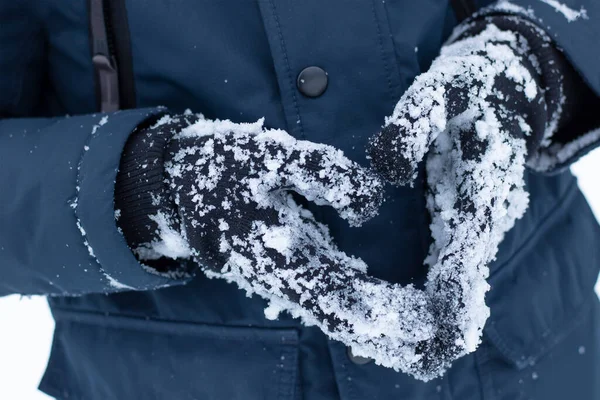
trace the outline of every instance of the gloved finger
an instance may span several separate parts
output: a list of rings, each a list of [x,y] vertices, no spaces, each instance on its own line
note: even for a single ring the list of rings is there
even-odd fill
[[[272,301],[284,300],[300,307],[297,312],[307,313],[305,317],[312,320],[333,338],[355,344],[387,336],[392,340],[413,343],[427,339],[433,335],[434,319],[429,311],[425,292],[417,290],[411,286],[403,287],[367,275],[366,266],[362,260],[351,257],[337,249],[326,232],[299,214],[280,210],[278,224],[259,227],[255,235],[248,235],[258,239],[259,243],[252,243],[252,239],[234,246],[237,254],[248,254],[247,259],[272,260],[269,265],[262,261],[244,273],[252,275],[250,279],[253,285],[258,284],[276,298]]]
[[[298,141],[290,137],[286,138],[285,142],[273,139],[268,132],[263,135],[258,135],[257,140],[270,141],[269,149],[264,162],[278,178],[276,189],[294,190],[308,200],[320,205],[327,205],[335,208],[341,217],[345,219],[353,226],[357,226],[376,215],[383,200],[383,183],[374,172],[361,166],[347,158],[341,151],[331,146],[304,141]]]
[[[399,344],[417,343],[431,338],[435,332],[435,319],[429,308],[429,304],[426,293],[411,286],[400,286],[369,276],[364,272],[357,269],[340,269],[339,266],[353,262],[343,257],[320,257],[321,268],[307,271],[312,279],[320,284],[306,288],[311,296],[302,304],[315,308],[315,314],[323,316],[324,328],[333,339],[340,340],[349,345],[373,342],[385,337]],[[348,337],[347,332],[353,332],[353,337]],[[303,294],[306,299],[306,290]]]
[[[366,264],[361,260],[348,255],[337,248],[328,232],[327,227],[315,221],[312,215],[306,213],[299,207],[289,202],[287,207],[282,207],[279,211],[279,226],[292,227],[287,232],[294,238],[286,237],[283,242],[295,244],[293,265],[281,259],[276,263],[273,272],[282,276],[282,285],[281,294],[291,301],[300,305],[303,310],[309,310],[313,318],[317,319],[319,326],[334,339],[343,341],[348,345],[377,347],[373,342],[385,337],[396,345],[420,342],[433,336],[435,324],[425,292],[414,288],[410,285],[405,287],[387,282],[368,275]],[[276,260],[276,255],[271,253],[270,257]],[[293,203],[292,196],[286,196]],[[347,332],[354,332],[351,336]]]
[[[294,231],[299,236],[296,240],[298,251],[303,262],[293,267],[293,274],[283,273],[287,277],[282,292],[286,297],[311,313],[319,321],[319,326],[333,338],[344,342],[348,345],[364,344],[385,336],[395,343],[416,343],[433,336],[434,322],[425,293],[411,286],[403,287],[368,275],[366,264],[361,260],[350,256],[338,249],[328,235],[319,237],[319,232],[315,232],[314,226],[304,220],[299,221]],[[315,238],[319,238],[320,246],[314,246]],[[281,262],[277,268],[285,268]]]
[[[320,205],[328,205],[334,207],[342,217],[355,227],[376,215],[383,198],[383,183],[377,175],[345,157],[341,151],[330,146],[304,141],[298,141],[283,131],[268,130],[257,134],[238,133],[218,134],[201,138],[194,137],[180,140],[189,142],[187,146],[178,146],[178,154],[173,156],[175,167],[170,170],[172,175],[179,175],[175,168],[198,169],[197,187],[217,192],[222,189],[224,180],[237,184],[242,180],[246,180],[249,191],[244,195],[262,206],[269,206],[269,192],[276,190],[293,190]],[[217,180],[221,182],[221,186],[214,184]],[[242,196],[243,192],[231,195]]]
[[[469,96],[476,96],[477,90],[482,84],[471,71],[474,67],[469,58],[446,56],[441,63],[437,58],[428,71],[418,76],[397,104],[392,116],[386,119],[385,127],[371,139],[367,151],[374,169],[389,182],[398,185],[412,184],[417,175],[418,165],[422,160],[436,137],[447,128],[450,121],[468,109]]]

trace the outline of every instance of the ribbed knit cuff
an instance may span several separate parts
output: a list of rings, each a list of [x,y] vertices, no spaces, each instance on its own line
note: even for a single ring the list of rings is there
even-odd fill
[[[158,240],[159,231],[156,217],[159,213],[172,217],[176,215],[175,206],[171,199],[165,180],[164,163],[166,147],[173,134],[172,129],[165,129],[157,120],[170,117],[164,115],[137,128],[130,136],[123,151],[115,188],[115,208],[118,225],[122,231],[131,249],[135,251],[139,248]]]
[[[528,140],[528,154],[533,157],[545,141],[549,141],[560,125],[565,111],[571,105],[566,101],[563,85],[564,76],[570,72],[567,68],[568,64],[564,56],[554,45],[550,37],[541,29],[530,21],[519,16],[509,15],[483,15],[469,21],[465,22],[465,28],[454,40],[467,36],[474,36],[491,24],[504,31],[514,32],[526,41],[529,49],[529,54],[521,54],[523,61],[531,74],[535,75],[544,91],[544,100],[546,105],[545,130],[534,130]]]

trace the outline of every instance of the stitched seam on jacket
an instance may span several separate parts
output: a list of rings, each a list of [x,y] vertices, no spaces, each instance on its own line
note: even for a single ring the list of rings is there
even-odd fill
[[[388,10],[387,5],[384,0],[382,4],[385,19],[389,32],[389,41],[391,42],[392,56],[393,62],[395,65],[395,70],[397,74],[397,79],[392,81],[392,96],[394,101],[396,101],[402,96],[401,87],[403,87],[402,82],[400,70],[400,64],[398,60],[398,53],[396,44],[393,37],[393,33],[392,24],[390,19]],[[395,85],[393,84],[395,81]]]
[[[284,386],[285,376],[284,366],[282,363],[281,368],[277,368],[278,377],[278,381],[277,396],[278,400],[286,400],[284,396],[285,396],[285,390]],[[283,358],[285,353],[284,349],[280,349],[282,350],[279,352],[280,356],[280,360],[282,356]]]
[[[481,398],[485,400],[493,400],[495,396],[494,395],[494,386],[492,378],[490,373],[483,367],[485,363],[489,361],[489,351],[487,346],[493,345],[483,342],[474,354],[474,360],[476,373],[478,374],[479,380],[480,385],[479,386]]]
[[[358,397],[357,392],[356,384],[352,377],[350,373],[350,369],[351,367],[349,358],[345,356],[342,366],[344,372],[346,377],[346,383],[348,386],[348,400],[363,400]]]
[[[377,38],[378,36],[379,47],[380,53],[384,67],[384,71],[385,71],[388,89],[390,91],[390,95],[393,95],[391,76],[390,67],[389,69],[388,61],[384,49],[383,40],[381,30],[381,28],[377,14],[375,4],[375,0],[371,0],[371,5],[372,13],[376,28]]]
[[[273,0],[269,0],[273,16],[279,36],[281,49],[284,59],[286,66],[288,81],[290,87],[290,91],[292,98],[292,100],[296,114],[296,123],[292,126],[297,126],[300,131],[300,135],[302,139],[305,139],[305,136],[302,122],[299,110],[299,107],[295,91],[295,87],[288,55],[278,15],[277,14],[276,8]],[[290,127],[288,125],[288,130],[293,131]]]
[[[288,346],[282,346],[280,353],[280,357],[281,363],[278,371],[279,377],[278,398],[281,400],[296,400],[296,380],[299,367],[298,364],[298,345],[291,348]]]
[[[80,157],[77,166],[76,192],[74,197],[76,201],[76,206],[72,207],[76,220],[78,230],[83,230],[85,233],[85,227],[83,227],[83,221],[79,213],[79,209],[80,191],[83,186],[83,173],[84,169],[82,168],[88,152],[85,148],[89,148],[92,141],[95,135],[99,134],[98,130],[93,134],[93,127],[87,137],[84,145],[82,148]],[[89,242],[89,238],[81,231],[81,245],[88,246],[88,256],[98,266],[100,274],[103,275],[100,278],[108,289],[110,286],[108,281],[107,274],[97,258],[90,253],[89,248],[93,249]],[[103,114],[94,114],[98,119],[93,126],[100,128],[99,124],[103,117]]]
[[[235,325],[211,323],[182,320],[177,320],[156,318],[152,317],[148,319],[142,316],[136,316],[128,314],[118,313],[109,313],[108,317],[105,313],[89,310],[81,310],[54,306],[51,313],[56,314],[55,318],[59,321],[61,320],[97,326],[102,324],[101,318],[106,321],[119,321],[127,324],[128,322],[134,325],[140,323],[153,323],[166,326],[171,325],[178,325],[182,327],[188,327],[201,329],[205,328],[230,329],[247,329],[262,332],[272,333],[276,331],[294,331],[295,341],[290,341],[292,344],[297,342],[297,326],[281,326],[268,327],[241,325]],[[140,329],[133,328],[135,331]]]
[[[341,399],[341,392],[340,385],[336,377],[336,373],[334,355],[332,352],[332,349],[329,343],[328,344],[329,338],[323,337],[320,339],[324,342],[323,345],[326,349],[327,353],[327,361],[328,359],[327,367],[331,372],[334,378],[333,386],[335,387],[335,392],[337,396],[334,398],[337,400]],[[299,361],[301,356],[299,355]]]

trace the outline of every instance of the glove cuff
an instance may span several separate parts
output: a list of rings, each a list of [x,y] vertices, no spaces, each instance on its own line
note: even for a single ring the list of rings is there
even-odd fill
[[[115,187],[115,207],[118,224],[123,233],[128,244],[132,250],[140,259],[147,260],[157,259],[164,255],[156,253],[153,244],[161,242],[161,232],[168,228],[176,233],[180,231],[175,205],[170,195],[165,178],[164,162],[167,145],[173,134],[172,130],[165,129],[162,122],[172,118],[164,114],[159,120],[155,119],[146,122],[131,134],[125,146],[121,159]]]
[[[461,32],[453,41],[459,40],[467,36],[473,36],[484,30],[487,25],[494,24],[499,30],[515,32],[526,41],[527,52],[523,52],[518,49],[513,49],[522,54],[523,63],[537,79],[544,91],[543,95],[546,108],[544,130],[534,130],[528,140],[528,154],[533,157],[540,147],[551,138],[561,124],[565,109],[571,106],[565,96],[563,83],[565,75],[569,74],[568,63],[564,56],[555,46],[548,34],[532,22],[519,16],[511,15],[494,14],[490,15],[479,16],[467,23]]]

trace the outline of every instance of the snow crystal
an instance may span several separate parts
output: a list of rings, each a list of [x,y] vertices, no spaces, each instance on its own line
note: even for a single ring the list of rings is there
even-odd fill
[[[110,286],[116,289],[123,290],[134,290],[136,289],[132,287],[124,284],[118,281],[108,274],[104,272],[103,273],[103,274],[108,281]]]
[[[528,166],[540,172],[546,172],[565,165],[578,155],[582,153],[596,143],[600,142],[600,129],[595,129],[565,144],[557,142],[552,142],[552,137],[550,136],[547,141],[547,147],[541,147],[535,155],[528,162]]]
[[[194,275],[193,271],[190,271],[185,268],[185,265],[181,264],[182,268],[176,268],[165,271],[159,271],[155,268],[145,264],[142,261],[141,266],[143,270],[151,274],[163,277],[169,280],[154,287],[156,289],[169,287],[175,285],[184,284],[188,282],[184,281],[191,279]],[[179,282],[174,282],[177,280]]]
[[[143,244],[132,250],[141,260],[155,260],[164,257],[175,259],[181,258],[184,259],[191,257],[191,251],[187,242],[182,233],[174,229],[170,218],[163,211],[158,211],[157,214],[148,217],[157,224],[157,231],[153,242]]]
[[[526,9],[507,0],[501,0],[493,5],[493,9],[510,13],[515,14],[521,14],[526,15],[530,17],[534,17],[533,10],[530,8]]]
[[[95,258],[95,255],[93,249],[89,244],[87,240],[83,242],[86,247],[90,256],[94,258]]]
[[[219,219],[219,230],[224,231],[230,230],[229,229],[229,224],[223,219]]]
[[[92,135],[94,135],[101,126],[105,125],[108,121],[108,116],[103,116],[105,117],[102,117],[98,123],[99,124],[94,125],[92,129]]]
[[[173,121],[173,117],[167,114],[163,116],[150,127],[150,129],[155,129],[159,127],[169,123]]]
[[[285,306],[279,305],[273,298],[269,303],[269,304],[264,310],[264,314],[266,319],[271,320],[275,320],[279,317],[280,313],[284,311],[285,310]]]
[[[550,6],[557,12],[562,14],[566,18],[568,22],[573,22],[580,18],[583,19],[588,19],[587,12],[585,8],[581,7],[579,11],[575,10],[560,2],[556,0],[538,0]]]
[[[277,250],[281,254],[289,258],[291,257],[291,250],[293,243],[292,239],[293,235],[290,227],[284,226],[280,226],[278,227],[265,227],[263,237],[264,247],[271,248]]]
[[[84,239],[84,242],[83,242],[87,249],[90,256],[94,258],[97,262],[93,249],[86,239],[86,232],[82,226],[79,219],[78,219],[76,223],[78,228],[79,229],[81,234]]]
[[[180,138],[191,137],[206,136],[222,134],[226,134],[234,131],[241,134],[257,134],[263,131],[264,117],[254,123],[234,123],[229,120],[213,120],[201,119],[194,124],[182,130],[175,138],[182,137]]]
[[[79,219],[77,219],[76,224],[84,240],[83,243],[86,247],[90,256],[96,261],[96,263],[100,265],[100,263],[96,257],[92,248],[87,239],[86,232],[81,223]],[[102,270],[102,274],[106,277],[110,286],[116,289],[123,290],[133,290],[135,289],[122,283],[118,281]],[[88,270],[83,270],[86,272]]]

